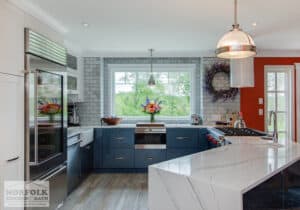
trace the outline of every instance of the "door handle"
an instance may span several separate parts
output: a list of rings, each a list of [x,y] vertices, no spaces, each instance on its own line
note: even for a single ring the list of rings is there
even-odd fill
[[[188,137],[176,137],[177,140],[188,140],[190,138]]]
[[[6,160],[7,162],[11,162],[15,161],[19,159],[19,156]]]
[[[124,157],[117,157],[114,159],[119,160],[124,160]]]
[[[118,141],[124,140],[124,137],[114,137],[113,140],[120,140]]]

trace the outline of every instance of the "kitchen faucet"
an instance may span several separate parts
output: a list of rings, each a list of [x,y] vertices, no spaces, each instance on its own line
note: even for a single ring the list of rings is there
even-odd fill
[[[274,143],[278,143],[278,135],[277,120],[277,115],[275,111],[270,111],[269,118],[269,125],[271,125],[272,123],[272,117],[273,115],[273,132],[272,139]]]

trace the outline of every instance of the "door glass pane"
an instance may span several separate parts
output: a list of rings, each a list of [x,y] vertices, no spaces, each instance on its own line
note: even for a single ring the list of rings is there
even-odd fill
[[[286,113],[277,113],[277,117],[278,131],[286,131],[287,129],[287,125],[286,127],[287,123],[287,120]]]
[[[275,105],[276,101],[275,103],[275,98],[276,94],[274,93],[268,93],[268,105],[267,109],[268,107],[268,112],[271,111],[275,111],[275,107],[277,107]]]
[[[286,77],[286,73],[282,72],[278,73],[277,74],[277,91],[284,91],[285,89],[285,83],[286,83],[285,81]]]
[[[38,140],[38,161],[40,162],[46,160],[55,155],[62,152],[63,117],[62,112],[63,103],[62,90],[63,80],[61,75],[56,74],[43,71],[37,71],[37,109],[37,118]]]
[[[267,87],[268,91],[275,91],[275,73],[273,72],[269,73],[271,72],[267,73],[267,77],[268,85],[267,83],[268,89]]]
[[[287,98],[286,100],[286,97],[284,93],[277,93],[277,103],[278,101],[277,107],[278,111],[287,111],[286,102]]]

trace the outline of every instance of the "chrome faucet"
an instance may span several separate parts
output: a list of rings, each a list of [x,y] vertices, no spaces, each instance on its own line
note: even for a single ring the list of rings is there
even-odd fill
[[[272,139],[274,143],[278,143],[278,135],[277,120],[277,115],[275,111],[270,111],[269,118],[269,125],[271,125],[272,123],[272,117],[273,115],[273,132]]]

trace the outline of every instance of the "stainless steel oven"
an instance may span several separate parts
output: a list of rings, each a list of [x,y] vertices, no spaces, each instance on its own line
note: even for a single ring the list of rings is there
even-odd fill
[[[153,123],[149,124],[139,123],[136,125],[135,134],[135,149],[166,149],[166,129],[164,124],[157,124]]]

